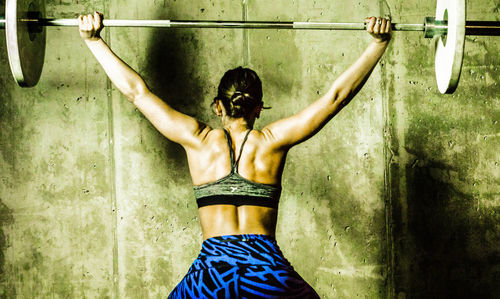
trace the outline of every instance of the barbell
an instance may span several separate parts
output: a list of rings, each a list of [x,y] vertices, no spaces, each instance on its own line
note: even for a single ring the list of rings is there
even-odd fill
[[[436,17],[426,17],[424,24],[408,24],[392,23],[392,31],[422,31],[427,38],[437,37],[435,53],[435,69],[438,88],[441,93],[453,93],[458,85],[463,61],[464,44],[466,35],[477,35],[500,36],[500,21],[466,21],[466,5],[465,0],[437,0]],[[21,87],[31,87],[37,84],[41,74],[44,61],[46,38],[46,26],[78,26],[78,19],[67,19],[45,18],[45,5],[44,0],[7,0],[4,17],[0,16],[0,28],[5,28],[9,63],[14,78]],[[187,21],[165,20],[112,20],[105,19],[102,24],[107,27],[150,27],[173,28],[228,28],[273,29],[316,30],[366,30],[366,23],[291,22],[233,21],[209,21],[193,20]]]

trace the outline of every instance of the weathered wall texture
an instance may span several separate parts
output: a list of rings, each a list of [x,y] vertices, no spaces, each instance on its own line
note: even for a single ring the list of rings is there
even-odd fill
[[[325,298],[442,298],[462,295],[492,297],[500,293],[500,164],[499,38],[468,37],[461,85],[453,96],[441,96],[435,87],[433,69],[433,42],[416,33],[397,33],[385,57],[359,95],[316,136],[290,152],[284,175],[277,234],[278,243],[298,272]],[[111,85],[74,28],[49,28],[45,68],[40,83],[33,89],[21,89],[14,84],[6,66],[0,72],[0,285],[0,297],[66,297],[163,298],[179,282],[198,253],[202,238],[184,150],[166,139]],[[219,125],[209,109],[219,79],[227,69],[242,65],[255,69],[263,80],[265,104],[272,106],[256,124],[257,128],[298,111],[326,91],[333,80],[360,55],[370,40],[366,33],[289,31],[285,30],[116,29],[105,29],[103,36],[115,52],[143,76],[153,91],[176,108],[215,126]],[[335,21],[360,22],[365,16],[390,14],[399,22],[422,22],[424,16],[434,14],[435,1],[287,1],[283,0],[199,1],[151,0],[75,1],[48,1],[48,16],[69,17],[99,9],[109,18],[221,19]],[[499,20],[499,1],[469,1],[470,19]],[[0,63],[7,65],[4,38],[0,40]]]
[[[392,131],[390,152],[388,161],[391,166],[391,183],[393,214],[394,277],[396,294],[401,297],[420,298],[499,298],[500,294],[500,74],[500,39],[496,37],[467,37],[461,81],[455,95],[438,95],[434,80],[434,63],[431,54],[434,47],[432,40],[423,40],[415,34],[397,35],[386,58],[388,64],[385,76],[390,115],[388,120]],[[422,16],[434,5],[434,1],[388,1],[394,19],[404,22],[419,22]],[[500,20],[500,3],[496,1],[472,1],[468,2],[468,20]]]
[[[1,39],[0,108],[0,202],[0,250],[1,296],[6,298],[53,297],[103,297],[112,295],[113,273],[113,215],[111,207],[111,174],[106,84],[99,69],[89,57],[82,54],[85,50],[72,31],[55,29],[48,32],[49,45],[43,82],[34,89],[19,89],[10,78],[4,38]],[[80,10],[86,7],[64,5],[55,11]]]

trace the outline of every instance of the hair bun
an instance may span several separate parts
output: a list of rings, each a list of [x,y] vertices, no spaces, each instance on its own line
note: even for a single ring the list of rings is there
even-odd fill
[[[221,100],[226,110],[228,116],[236,118],[249,116],[254,107],[262,102],[262,84],[256,73],[250,69],[239,67],[225,73],[219,85],[216,100]]]
[[[230,107],[231,105],[232,114],[237,115],[243,115],[245,111],[249,109],[254,103],[253,98],[247,93],[246,93],[239,91],[235,91],[230,100]]]
[[[238,91],[235,91],[230,100],[232,101],[230,102],[237,103],[243,101],[245,101],[246,98],[251,98],[249,94]]]
[[[230,100],[233,105],[236,106],[246,106],[252,103],[253,103],[253,99],[248,93],[244,93],[239,91],[235,91]]]

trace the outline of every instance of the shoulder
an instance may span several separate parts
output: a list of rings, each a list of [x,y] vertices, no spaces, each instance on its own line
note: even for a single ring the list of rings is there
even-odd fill
[[[220,139],[221,137],[225,137],[225,135],[224,130],[218,128],[214,128],[207,132],[207,133],[205,137],[205,140],[209,140]]]
[[[257,144],[262,145],[271,145],[274,139],[270,131],[265,129],[261,130],[252,129],[248,135],[248,139],[247,143]],[[223,141],[226,142],[226,136],[223,129],[212,129],[207,131],[203,139],[203,143],[206,145],[216,143]]]
[[[281,152],[287,149],[281,149],[276,141],[276,139],[273,135],[272,132],[265,128],[261,130],[252,130],[249,134],[247,143],[258,148],[259,151],[263,153]]]
[[[275,136],[271,133],[273,132],[266,128],[261,129],[263,130],[252,130],[249,135],[250,136],[258,142],[263,145],[265,145],[269,147],[275,147],[277,144]]]
[[[202,146],[205,147],[212,144],[221,142],[222,141],[226,139],[225,134],[223,130],[221,129],[211,129],[205,133],[202,139]]]

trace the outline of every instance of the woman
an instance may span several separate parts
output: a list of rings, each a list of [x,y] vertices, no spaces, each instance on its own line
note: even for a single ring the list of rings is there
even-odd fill
[[[328,92],[296,115],[271,123],[259,131],[252,129],[263,108],[261,81],[254,71],[240,67],[225,73],[221,81],[213,105],[214,112],[221,118],[223,129],[213,129],[191,117],[176,111],[150,91],[141,77],[115,55],[100,37],[102,27],[102,14],[96,13],[79,17],[80,34],[113,83],[152,123],[165,137],[183,146],[187,154],[190,172],[194,186],[194,192],[199,208],[199,213],[204,240],[200,254],[184,278],[170,294],[169,298],[317,298],[317,294],[294,270],[290,264],[283,256],[275,240],[278,201],[281,191],[280,183],[286,156],[291,147],[308,139],[316,133],[353,98],[362,87],[386,49],[391,38],[390,20],[373,17],[366,19],[368,32],[373,36],[373,41],[359,59],[336,80]]]

